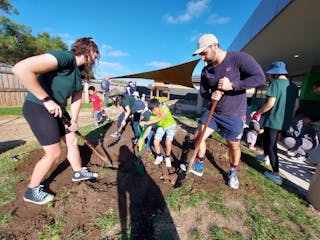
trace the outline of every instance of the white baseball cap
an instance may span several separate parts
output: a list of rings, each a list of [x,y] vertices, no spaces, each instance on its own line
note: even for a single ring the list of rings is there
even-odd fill
[[[201,36],[198,43],[198,48],[192,55],[194,56],[201,53],[202,52],[207,48],[214,43],[218,43],[218,39],[212,34],[205,34]]]
[[[139,96],[139,92],[138,91],[134,91],[132,94],[132,96],[140,97]]]

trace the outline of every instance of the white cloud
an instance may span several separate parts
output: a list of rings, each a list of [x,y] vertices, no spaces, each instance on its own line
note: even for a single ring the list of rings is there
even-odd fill
[[[113,47],[109,45],[108,45],[105,44],[101,46],[100,53],[101,56],[118,57],[129,56],[129,54],[123,51],[119,50],[113,50]]]
[[[108,56],[113,57],[117,57],[128,56],[128,54],[120,50],[114,50],[116,51],[111,51],[107,53]]]
[[[207,8],[208,10],[208,6],[211,0],[195,0],[193,1],[189,1],[184,12],[176,16],[173,16],[169,14],[166,14],[164,17],[165,21],[172,24],[183,23],[187,22],[191,20],[195,17],[197,17],[201,15]]]
[[[222,17],[217,14],[211,14],[208,18],[206,22],[206,24],[215,25],[220,25],[225,24],[229,22],[230,22],[231,18],[227,17]]]
[[[170,67],[172,64],[168,62],[154,61],[152,61],[145,64],[148,66],[150,66],[158,68],[163,68]]]
[[[131,72],[126,66],[121,64],[117,62],[111,62],[103,61],[99,61],[99,63],[95,65],[94,71],[96,79],[101,79],[107,74],[110,76],[116,76],[129,74]]]
[[[125,66],[119,63],[115,62],[109,62],[103,61],[99,61],[98,65],[100,66],[98,67],[104,68],[115,71],[120,72],[120,71],[124,71],[126,68]]]

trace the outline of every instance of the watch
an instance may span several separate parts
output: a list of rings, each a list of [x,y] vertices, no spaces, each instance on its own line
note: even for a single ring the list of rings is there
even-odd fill
[[[51,100],[50,96],[46,96],[45,98],[39,100],[42,102],[43,103],[44,103],[50,100]]]

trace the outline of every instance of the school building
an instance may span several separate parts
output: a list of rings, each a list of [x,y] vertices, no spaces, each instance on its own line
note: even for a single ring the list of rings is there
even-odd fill
[[[300,103],[303,110],[320,120],[320,96],[312,92],[312,86],[315,80],[320,80],[320,20],[319,16],[320,0],[310,0],[306,1],[298,0],[262,0],[254,12],[243,27],[230,46],[228,50],[243,51],[248,53],[255,57],[265,71],[273,61],[284,61],[287,65],[289,76],[301,89],[300,96]]]

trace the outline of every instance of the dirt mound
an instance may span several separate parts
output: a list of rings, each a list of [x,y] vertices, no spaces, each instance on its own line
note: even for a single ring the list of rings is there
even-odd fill
[[[12,212],[13,219],[0,229],[0,236],[6,239],[39,239],[39,233],[48,232],[51,225],[56,229],[62,229],[60,233],[63,239],[97,239],[108,235],[108,239],[116,239],[121,233],[126,235],[129,230],[132,239],[153,239],[164,232],[169,232],[172,239],[180,239],[176,226],[164,199],[174,189],[167,176],[177,176],[176,169],[182,161],[188,158],[192,144],[188,137],[193,134],[194,128],[179,124],[173,145],[172,153],[173,167],[168,171],[163,165],[157,166],[153,164],[153,157],[144,150],[142,158],[146,173],[141,177],[136,170],[136,149],[134,149],[131,140],[134,134],[128,125],[118,142],[109,136],[116,130],[116,124],[113,123],[95,130],[100,139],[89,138],[92,143],[96,145],[99,150],[104,153],[113,164],[114,168],[107,168],[108,164],[100,159],[85,145],[80,147],[81,155],[85,164],[92,170],[100,173],[99,177],[95,182],[86,181],[78,183],[71,182],[72,170],[66,158],[66,150],[46,178],[44,185],[55,194],[55,201],[44,206],[38,206],[23,201],[23,195],[34,166],[43,153],[41,150],[32,152],[27,160],[20,164],[15,170],[15,174],[24,174],[28,176],[16,186],[17,200],[3,207],[0,212]],[[215,172],[217,168],[221,175],[206,174],[201,178],[196,178],[194,188],[210,189],[214,186],[219,189],[228,189],[226,185],[228,164],[226,146],[212,139],[208,139],[208,149],[215,149],[215,153],[209,152],[205,167]],[[97,221],[105,216],[116,219],[120,216],[120,220],[113,229]],[[254,184],[243,181],[246,185],[251,186],[239,191],[249,191],[254,188]],[[192,174],[187,178],[195,178]]]

